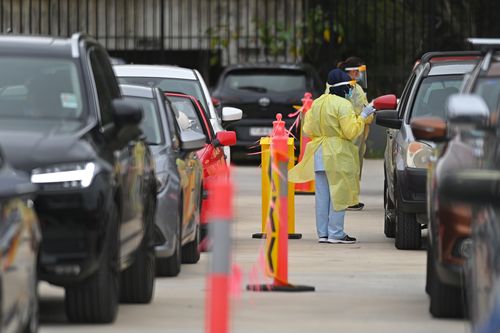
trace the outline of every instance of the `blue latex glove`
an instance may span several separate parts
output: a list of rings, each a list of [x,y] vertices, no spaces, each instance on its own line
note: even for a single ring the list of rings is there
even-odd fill
[[[376,111],[371,104],[367,104],[369,105],[365,106],[361,113],[361,117],[365,119],[375,112]]]

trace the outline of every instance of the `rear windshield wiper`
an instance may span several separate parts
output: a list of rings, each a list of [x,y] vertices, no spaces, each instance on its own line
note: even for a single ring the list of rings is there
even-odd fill
[[[252,86],[242,86],[237,88],[240,90],[247,90],[254,91],[262,93],[266,93],[267,91],[267,89],[262,87]]]

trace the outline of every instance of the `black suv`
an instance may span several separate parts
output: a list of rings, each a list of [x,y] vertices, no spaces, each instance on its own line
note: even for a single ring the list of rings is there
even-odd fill
[[[153,162],[138,125],[143,117],[139,106],[123,100],[106,51],[94,39],[75,33],[70,39],[12,36],[0,37],[0,137],[7,159],[14,167],[27,173],[40,189],[35,206],[40,221],[43,238],[39,254],[38,269],[39,278],[65,288],[65,302],[67,317],[73,322],[112,322],[116,317],[118,301],[149,303],[153,292],[155,267],[154,246],[154,216],[156,201],[156,185]]]
[[[384,110],[377,112],[376,123],[387,128],[387,139],[384,164],[384,197],[385,215],[384,232],[387,237],[395,237],[395,246],[399,249],[419,249],[421,245],[421,228],[428,224],[426,200],[426,182],[428,162],[432,152],[432,145],[425,141],[417,141],[410,126],[410,121],[423,117],[434,117],[446,119],[445,102],[450,95],[459,92],[464,74],[472,70],[477,61],[478,52],[458,51],[454,52],[432,52],[424,54],[413,70],[402,94],[396,110]]]
[[[296,119],[287,117],[296,111],[293,106],[300,105],[305,92],[311,92],[314,99],[323,92],[325,88],[314,68],[306,64],[299,65],[271,64],[247,64],[231,66],[226,69],[219,78],[218,84],[212,96],[220,101],[221,105],[236,107],[243,110],[243,116],[241,120],[233,122],[226,129],[235,131],[237,135],[237,142],[235,146],[231,147],[231,151],[248,153],[248,149],[255,145],[261,137],[270,135],[272,128],[272,123],[278,113],[282,113],[288,129]],[[297,147],[300,141],[295,141]]]

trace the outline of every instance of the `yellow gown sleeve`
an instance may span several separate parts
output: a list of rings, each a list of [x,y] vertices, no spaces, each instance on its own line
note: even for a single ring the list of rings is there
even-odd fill
[[[347,139],[352,141],[362,133],[363,133],[365,126],[365,119],[355,114],[351,104],[347,104],[343,105],[339,108],[339,122],[341,130],[343,134]]]

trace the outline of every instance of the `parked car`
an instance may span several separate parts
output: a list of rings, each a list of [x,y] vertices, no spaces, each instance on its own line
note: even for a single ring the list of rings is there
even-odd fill
[[[76,34],[69,39],[25,36],[0,36],[0,138],[8,161],[16,168],[29,174],[32,182],[40,186],[35,205],[43,236],[38,263],[38,278],[65,288],[65,306],[68,319],[74,322],[112,322],[116,317],[118,301],[144,303],[150,302],[153,294],[155,262],[154,257],[154,215],[156,204],[156,183],[153,160],[138,125],[142,118],[142,110],[136,105],[123,100],[106,51],[98,42],[84,35]]]
[[[141,86],[121,85],[122,94],[127,101],[138,103],[144,111],[144,115],[141,127],[155,160],[157,183],[157,206],[155,219],[158,239],[156,249],[156,271],[159,276],[175,276],[179,274],[181,267],[181,262],[188,263],[198,263],[200,256],[199,246],[200,240],[200,217],[202,189],[202,166],[195,151],[204,148],[206,139],[204,134],[191,130],[180,130],[171,103],[158,88],[152,88]]]
[[[421,245],[421,229],[428,224],[427,211],[426,184],[428,161],[432,153],[432,148],[428,141],[417,141],[410,126],[410,122],[421,117],[434,117],[446,119],[445,102],[448,96],[459,91],[464,74],[472,70],[477,61],[478,52],[433,52],[425,54],[414,68],[407,82],[400,99],[396,104],[396,97],[392,95],[392,103],[385,103],[390,106],[392,110],[382,110],[377,112],[376,123],[387,128],[387,140],[384,158],[384,201],[385,211],[384,232],[387,237],[395,237],[395,246],[399,249],[419,249]]]
[[[39,245],[41,236],[37,217],[33,207],[33,203],[36,187],[30,183],[29,177],[21,172],[16,172],[9,166],[0,152],[0,252],[1,256],[0,267],[0,304],[1,308],[0,331],[5,332],[20,332],[33,333],[38,332],[37,259]]]
[[[129,84],[145,85],[151,87],[157,87],[164,91],[176,92],[193,96],[197,99],[202,106],[216,133],[224,130],[224,127],[231,122],[238,120],[242,118],[242,110],[230,107],[225,107],[221,109],[221,114],[217,114],[211,96],[203,78],[197,70],[173,66],[147,65],[121,65],[113,67],[120,83]],[[225,147],[224,150],[228,163],[230,160],[230,152],[229,147]]]
[[[207,118],[202,106],[195,97],[183,94],[173,93],[166,93],[166,95],[171,102],[173,107],[177,112],[185,114],[189,120],[190,128],[200,134],[204,135],[206,138],[203,149],[198,151],[198,157],[203,166],[203,190],[204,192],[201,210],[201,239],[204,240],[208,230],[207,207],[209,194],[206,186],[210,178],[223,174],[228,175],[228,168],[224,156],[223,147],[230,146],[236,142],[236,134],[232,131],[220,131],[215,134],[211,124]]]
[[[245,64],[229,66],[221,75],[213,95],[222,105],[235,107],[243,109],[243,119],[232,123],[227,126],[227,130],[235,130],[237,137],[237,143],[231,149],[242,158],[250,159],[249,149],[257,145],[260,138],[271,134],[273,121],[279,112],[283,115],[287,128],[291,128],[295,119],[287,117],[295,112],[294,105],[300,105],[305,92],[311,92],[314,98],[318,97],[325,89],[324,83],[320,79],[313,67],[305,64],[299,65],[271,64]],[[295,142],[298,149],[300,139],[298,134]],[[297,155],[300,150],[296,149]]]
[[[495,245],[489,244],[491,234],[485,239],[478,239],[474,246],[482,249],[478,252],[472,251],[471,230],[472,210],[470,206],[454,199],[454,195],[447,195],[447,177],[454,172],[466,169],[487,168],[495,168],[495,161],[489,159],[498,145],[497,137],[484,130],[490,126],[490,110],[494,116],[499,111],[500,101],[500,61],[495,54],[495,49],[500,47],[500,43],[487,52],[471,73],[466,75],[460,95],[450,97],[448,104],[448,121],[430,118],[422,118],[414,121],[411,125],[417,138],[435,142],[436,146],[434,157],[430,164],[428,180],[428,209],[430,222],[427,270],[427,289],[431,298],[430,312],[436,317],[454,317],[464,315],[465,308],[464,295],[468,286],[465,282],[464,266],[468,257],[474,252],[473,262],[482,261],[486,258],[477,259],[476,255],[487,255],[483,253],[483,244],[489,249]],[[473,278],[471,286],[473,321],[482,321],[489,307],[489,302],[495,299],[486,292],[490,287],[484,288],[485,281],[477,285],[478,278]],[[489,224],[481,222],[473,225],[479,228],[492,228]],[[478,268],[481,272],[485,268],[473,267],[472,275],[479,274]],[[489,278],[480,274],[480,278]]]

